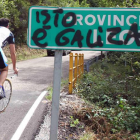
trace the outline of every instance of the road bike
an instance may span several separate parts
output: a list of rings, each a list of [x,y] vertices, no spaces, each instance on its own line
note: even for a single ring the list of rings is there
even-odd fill
[[[0,94],[1,94],[3,98],[1,99],[0,100],[0,112],[3,112],[7,107],[10,101],[12,93],[12,86],[11,82],[7,77],[6,80],[5,80],[3,85],[2,88],[2,92]]]

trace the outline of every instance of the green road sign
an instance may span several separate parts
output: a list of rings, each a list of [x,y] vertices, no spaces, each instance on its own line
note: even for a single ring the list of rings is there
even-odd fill
[[[28,33],[28,46],[31,48],[43,49],[66,50],[91,50],[96,51],[94,50],[105,51],[140,51],[140,8],[80,8],[64,8],[52,7],[32,6],[29,10]]]

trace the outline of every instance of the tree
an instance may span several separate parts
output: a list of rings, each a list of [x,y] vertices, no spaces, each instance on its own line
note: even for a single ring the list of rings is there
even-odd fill
[[[140,6],[140,2],[137,0],[88,0],[88,2],[89,2],[91,7],[139,7]]]
[[[4,17],[9,19],[10,21],[10,28],[14,34],[16,39],[16,43],[25,43],[26,37],[27,28],[28,14],[28,10],[30,3],[29,5],[28,1],[22,0],[13,0],[15,1],[7,0],[2,0],[1,4],[0,5],[1,9],[2,9],[0,13],[0,17]]]

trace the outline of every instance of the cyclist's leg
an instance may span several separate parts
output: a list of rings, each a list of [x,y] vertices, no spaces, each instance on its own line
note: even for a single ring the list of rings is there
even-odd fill
[[[5,61],[5,57],[3,52],[1,48],[0,49],[0,68],[1,72],[0,77],[0,86],[2,86],[7,76],[8,72],[8,65]]]
[[[8,72],[8,66],[6,67],[2,69],[1,68],[0,81],[0,86],[2,86],[7,76]]]

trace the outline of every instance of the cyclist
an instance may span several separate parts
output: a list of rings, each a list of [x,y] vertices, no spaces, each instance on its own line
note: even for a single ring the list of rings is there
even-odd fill
[[[13,33],[8,29],[9,27],[9,20],[5,18],[0,18],[0,73],[1,71],[0,78],[0,94],[2,90],[2,86],[7,76],[8,72],[8,68],[7,59],[2,49],[2,48],[6,46],[8,42],[10,49],[11,58],[13,65],[13,69],[15,74],[18,74],[18,71],[16,67],[16,61],[15,46],[15,41]],[[3,98],[1,94],[0,96],[0,99]]]

